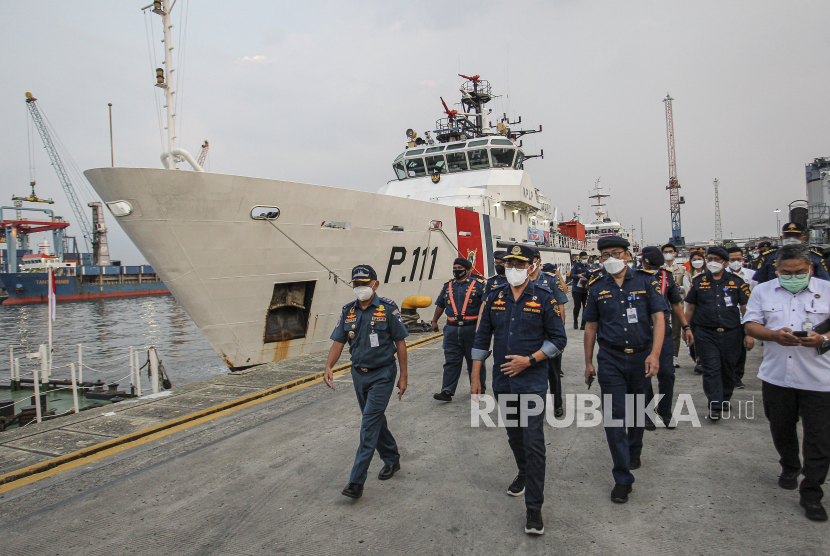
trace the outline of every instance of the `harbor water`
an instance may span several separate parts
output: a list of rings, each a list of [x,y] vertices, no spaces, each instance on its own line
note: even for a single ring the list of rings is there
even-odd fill
[[[84,381],[118,381],[122,387],[129,387],[129,346],[139,350],[139,361],[142,366],[147,360],[147,347],[155,346],[166,371],[175,386],[179,386],[227,373],[228,369],[186,313],[171,295],[162,295],[131,298],[107,299],[57,303],[56,320],[53,324],[53,378],[69,378],[69,369],[61,367],[77,360],[77,344],[83,344]],[[39,344],[46,344],[48,339],[47,304],[0,306],[0,382],[7,383],[9,375],[9,347],[13,345],[16,358],[20,358],[21,373],[36,366],[36,361],[26,360],[26,354],[38,351]],[[142,372],[143,387],[148,389],[147,367]]]

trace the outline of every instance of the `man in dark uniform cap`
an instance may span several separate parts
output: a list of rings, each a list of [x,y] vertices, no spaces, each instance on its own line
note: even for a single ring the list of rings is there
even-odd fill
[[[548,386],[548,367],[544,359],[559,355],[568,342],[558,305],[549,289],[530,280],[529,272],[533,257],[533,250],[527,245],[515,245],[509,249],[505,259],[507,284],[495,287],[487,297],[472,355],[474,360],[471,393],[476,397],[482,390],[478,375],[485,359],[490,355],[490,344],[493,339],[493,371],[492,388],[505,423],[509,444],[513,452],[519,473],[508,489],[508,495],[515,496],[525,494],[526,516],[525,532],[529,534],[543,534],[544,528],[541,510],[544,498],[545,460],[544,419],[544,407]],[[510,407],[513,413],[505,412]]]
[[[443,332],[443,347],[445,359],[442,388],[440,392],[433,395],[434,399],[441,401],[452,401],[460,377],[462,365],[466,359],[468,375],[472,372],[471,351],[474,343],[480,308],[484,299],[485,281],[479,277],[470,275],[473,264],[466,258],[455,258],[453,266],[453,278],[445,283],[435,303],[436,307],[432,323],[432,331],[438,331],[438,318],[446,311],[447,319]],[[483,366],[481,380],[482,390],[486,390],[486,367]]]
[[[605,431],[613,462],[612,474],[615,482],[610,499],[617,503],[626,503],[634,481],[631,470],[640,468],[643,443],[644,422],[625,423],[627,394],[645,394],[646,381],[658,373],[665,334],[665,316],[668,306],[652,273],[628,268],[627,263],[632,260],[628,241],[618,235],[599,238],[598,245],[605,270],[594,275],[588,285],[588,300],[584,315],[586,326],[584,337],[585,365],[585,382],[590,386],[596,375],[602,392],[604,414],[608,415],[606,396],[610,398],[612,423],[605,421]],[[601,346],[597,355],[597,370],[593,364],[593,354],[596,341]],[[614,426],[621,421],[626,426]]]
[[[385,411],[392,393],[397,373],[396,354],[400,365],[400,377],[397,383],[400,400],[407,388],[407,354],[405,340],[408,334],[397,306],[392,300],[378,296],[375,292],[379,284],[376,273],[370,265],[358,265],[352,269],[352,281],[356,300],[345,305],[331,337],[333,341],[325,368],[324,383],[334,390],[332,368],[339,359],[345,344],[349,342],[352,365],[351,376],[362,415],[359,445],[347,487],[342,491],[343,495],[352,498],[361,498],[370,463],[376,449],[385,464],[377,477],[381,480],[390,479],[400,468],[400,457],[395,440],[387,426]]]
[[[504,258],[507,254],[507,251],[501,250],[493,252],[494,260],[495,274],[486,280],[485,298],[493,288],[498,285],[506,283],[505,275]]]
[[[690,290],[685,299],[687,305],[685,314],[687,322],[694,325],[694,332],[686,333],[694,345],[703,373],[703,388],[709,403],[709,418],[714,422],[719,421],[724,407],[728,408],[736,383],[736,367],[740,358],[742,341],[747,351],[752,349],[755,341],[750,337],[744,337],[741,323],[750,295],[749,287],[739,275],[725,272],[725,268],[730,256],[724,247],[714,246],[707,250],[707,270],[693,278]]]
[[[763,283],[777,278],[775,261],[778,248],[763,251],[761,255],[761,260],[753,278],[756,283]],[[789,222],[782,227],[781,244],[783,245],[805,243],[807,239],[806,231],[803,225],[799,223]],[[830,274],[828,274],[827,265],[822,253],[815,249],[810,249],[813,266],[813,277],[822,279],[830,280]]]
[[[568,300],[566,284],[555,274],[554,264],[548,263],[541,266],[541,271],[537,270],[531,273],[531,280],[548,289],[552,292],[560,311],[564,327],[565,317],[565,306]],[[558,418],[564,414],[561,382],[562,374],[562,353],[554,357],[548,358],[549,376],[549,385],[551,393],[554,397],[554,416]],[[538,249],[534,249],[534,263],[538,266],[541,262],[541,256]]]
[[[643,248],[642,254],[643,268],[646,272],[652,272],[660,287],[660,291],[670,308],[671,318],[666,314],[664,341],[660,356],[660,369],[657,374],[658,393],[663,395],[655,409],[667,428],[674,429],[676,424],[671,421],[673,392],[673,388],[675,380],[675,368],[673,363],[674,353],[674,336],[672,323],[673,319],[683,331],[690,330],[685,318],[683,307],[683,299],[672,272],[663,267],[665,260],[662,250],[654,245]],[[646,404],[650,403],[654,396],[651,378],[648,382],[646,393]],[[656,428],[650,418],[646,417],[646,430],[652,430]]]
[[[570,273],[572,281],[572,295],[574,303],[573,312],[573,329],[579,328],[579,319],[580,311],[583,310],[587,301],[587,282],[589,278],[590,269],[587,252],[583,251],[579,255],[579,259],[572,265]],[[582,323],[582,329],[584,329],[584,320]]]

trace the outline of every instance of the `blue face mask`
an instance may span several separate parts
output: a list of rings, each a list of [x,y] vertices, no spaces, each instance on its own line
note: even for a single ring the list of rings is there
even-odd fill
[[[792,293],[796,294],[804,290],[809,285],[810,277],[809,272],[804,274],[792,275],[779,275],[778,279],[781,286]]]

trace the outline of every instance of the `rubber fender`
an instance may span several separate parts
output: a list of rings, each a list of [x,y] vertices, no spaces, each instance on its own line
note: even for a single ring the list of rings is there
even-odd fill
[[[406,298],[403,302],[401,306],[402,309],[408,309],[425,308],[431,305],[433,301],[431,297],[426,295],[414,295]]]

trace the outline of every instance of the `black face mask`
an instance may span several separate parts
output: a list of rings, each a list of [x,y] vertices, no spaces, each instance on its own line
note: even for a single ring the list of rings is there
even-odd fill
[[[453,272],[454,277],[458,280],[459,280],[463,279],[466,275],[467,271],[465,270],[458,270],[454,269]]]
[[[497,274],[503,276],[505,275],[505,268],[504,264],[497,264],[496,263],[495,268]]]

